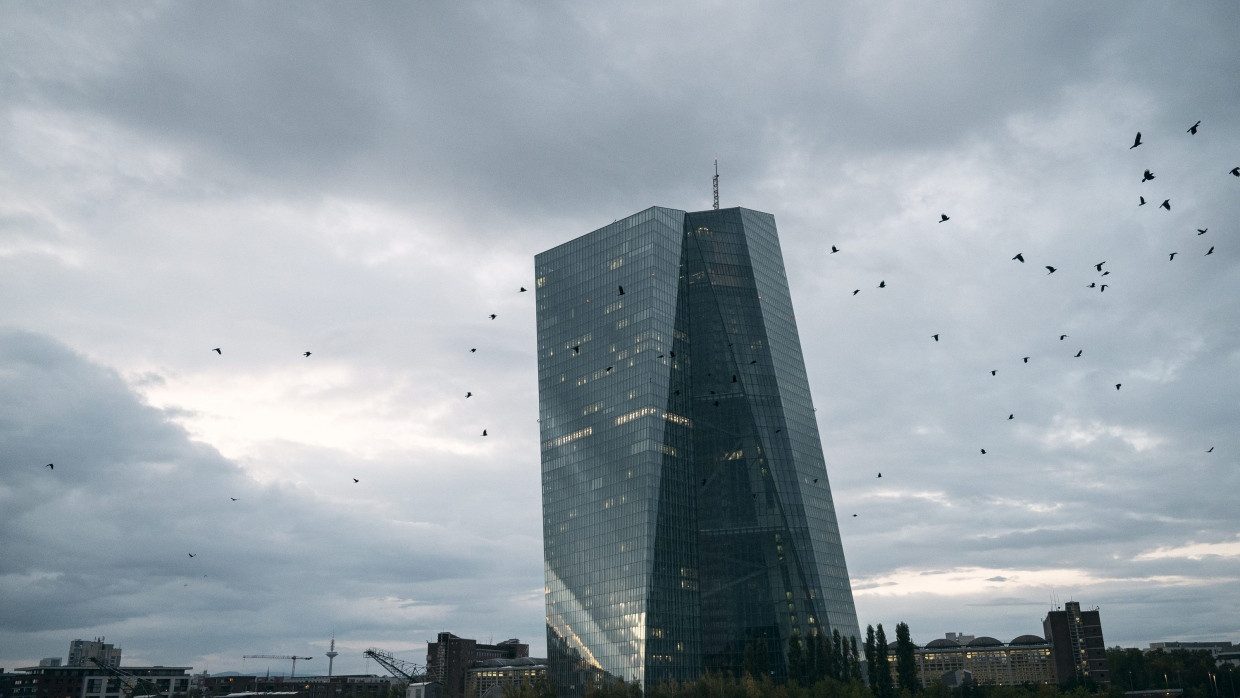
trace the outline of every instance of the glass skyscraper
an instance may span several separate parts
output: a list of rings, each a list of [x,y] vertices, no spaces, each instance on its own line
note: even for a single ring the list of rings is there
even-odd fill
[[[858,635],[858,625],[773,215],[740,208],[692,213],[655,206],[535,256],[547,634],[550,672],[562,695],[581,695],[589,681],[622,679],[652,686],[668,679],[691,680],[708,671],[738,673],[757,656],[778,677],[785,676],[788,639],[839,630],[845,637]]]

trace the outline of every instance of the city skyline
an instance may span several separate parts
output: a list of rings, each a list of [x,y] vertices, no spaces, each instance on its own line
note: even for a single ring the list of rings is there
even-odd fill
[[[131,663],[247,671],[246,653],[315,656],[303,670],[321,672],[334,633],[337,673],[364,673],[369,646],[415,660],[441,629],[481,640],[519,637],[545,656],[533,259],[537,252],[651,205],[706,210],[718,157],[721,206],[768,211],[776,217],[860,626],[908,622],[915,642],[959,630],[1007,639],[1034,632],[1057,598],[1101,607],[1109,645],[1240,637],[1240,518],[1230,494],[1240,488],[1240,335],[1240,178],[1239,7],[1057,2],[1012,7],[981,2],[759,6],[636,2],[614,7],[477,3],[346,8],[324,3],[0,4],[0,567],[0,667],[31,666],[76,638],[108,637]]]

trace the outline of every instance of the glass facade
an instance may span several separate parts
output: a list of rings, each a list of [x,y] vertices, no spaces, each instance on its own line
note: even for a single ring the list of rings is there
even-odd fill
[[[589,681],[622,679],[652,685],[671,679],[693,679],[705,671],[740,672],[745,662],[761,656],[777,677],[784,675],[788,638],[839,629],[844,636],[858,636],[858,626],[773,216],[741,208],[689,213],[655,206],[536,256],[536,281],[548,655],[551,676],[563,695],[581,695]]]

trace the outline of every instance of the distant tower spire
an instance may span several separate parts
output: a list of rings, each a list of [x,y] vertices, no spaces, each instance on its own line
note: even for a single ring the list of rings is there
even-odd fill
[[[718,162],[717,156],[715,159],[715,173],[713,179],[713,210],[719,210],[719,185]]]
[[[329,664],[328,677],[330,678],[332,675],[332,666],[334,658],[340,654],[334,650],[334,635],[332,636],[329,652],[326,653],[326,655],[329,660]]]

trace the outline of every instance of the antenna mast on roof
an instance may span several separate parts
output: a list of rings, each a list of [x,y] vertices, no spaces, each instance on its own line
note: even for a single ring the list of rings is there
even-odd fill
[[[719,210],[719,185],[718,162],[717,156],[715,159],[715,173],[713,179],[713,210]]]

